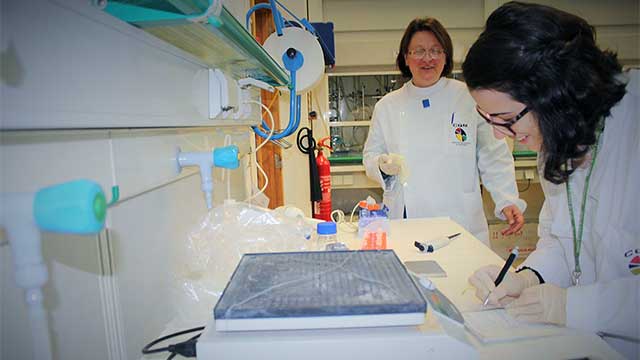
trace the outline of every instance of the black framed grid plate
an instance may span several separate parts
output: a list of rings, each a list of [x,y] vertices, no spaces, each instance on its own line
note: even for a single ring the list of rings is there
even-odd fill
[[[392,249],[379,251],[336,251],[244,254],[214,309],[217,330],[250,330],[348,327],[357,326],[413,325],[423,323],[426,310],[426,303],[417,287]]]

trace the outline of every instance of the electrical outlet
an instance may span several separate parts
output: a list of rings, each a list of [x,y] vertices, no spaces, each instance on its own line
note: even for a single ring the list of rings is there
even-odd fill
[[[524,171],[524,175],[525,179],[531,180],[534,179],[535,175],[535,171],[532,169],[527,169]]]

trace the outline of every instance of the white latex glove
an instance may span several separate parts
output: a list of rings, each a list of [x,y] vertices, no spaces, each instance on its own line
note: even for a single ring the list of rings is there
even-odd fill
[[[378,164],[381,171],[386,174],[392,176],[399,175],[404,165],[404,158],[400,155],[391,153],[393,154],[383,154],[379,156],[378,160]]]
[[[488,305],[497,306],[503,306],[514,300],[514,298],[520,296],[524,289],[539,284],[537,276],[531,270],[525,270],[518,273],[508,271],[503,280],[497,288],[494,284],[495,280],[500,272],[501,268],[496,265],[489,265],[476,270],[468,280],[470,284],[476,288],[476,296],[483,302],[489,293]]]
[[[379,156],[378,161],[379,167],[381,171],[388,175],[397,176],[400,183],[404,186],[406,186],[407,179],[409,178],[409,171],[405,163],[404,156],[393,153],[388,154],[384,154]]]
[[[567,290],[551,284],[546,283],[524,289],[518,298],[505,307],[508,313],[513,317],[519,320],[538,323],[549,323],[564,326],[566,323],[566,310]]]

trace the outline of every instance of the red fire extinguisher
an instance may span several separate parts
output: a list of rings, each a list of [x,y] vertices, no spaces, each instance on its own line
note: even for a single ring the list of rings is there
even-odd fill
[[[314,202],[313,213],[313,218],[319,219],[327,221],[331,221],[331,213],[332,209],[331,200],[331,184],[330,163],[323,153],[323,146],[318,146],[318,154],[316,158],[316,163],[320,180],[320,184],[322,196],[322,200]],[[318,145],[323,144],[321,140]]]

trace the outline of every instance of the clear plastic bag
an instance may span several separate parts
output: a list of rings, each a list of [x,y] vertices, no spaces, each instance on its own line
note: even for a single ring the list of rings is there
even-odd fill
[[[228,201],[226,203],[211,210],[202,219],[200,225],[193,229],[187,238],[186,243],[184,267],[178,270],[177,275],[178,302],[179,316],[188,323],[200,322],[211,317],[211,312],[243,254],[250,253],[301,251],[310,249],[314,226],[306,220],[300,210],[295,211],[288,207],[271,210],[240,202]]]

